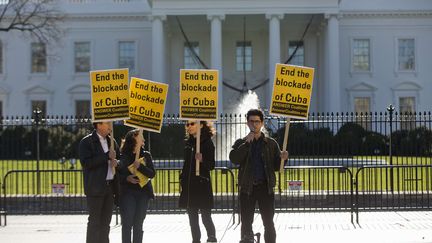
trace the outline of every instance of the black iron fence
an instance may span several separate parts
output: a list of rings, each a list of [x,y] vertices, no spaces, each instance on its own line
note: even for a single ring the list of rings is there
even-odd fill
[[[416,202],[420,209],[428,209],[432,207],[429,197],[431,190],[430,181],[426,179],[430,172],[432,149],[432,121],[430,112],[399,114],[391,110],[387,112],[362,114],[346,113],[310,114],[309,119],[305,121],[291,120],[288,142],[289,160],[285,171],[278,175],[278,186],[276,190],[277,210],[289,211],[326,210],[352,211],[354,206],[360,209],[376,208],[376,204],[369,200],[362,200],[360,196],[353,201],[353,195],[384,195],[389,198],[402,193],[419,194],[423,197],[409,196]],[[75,198],[80,209],[74,212],[85,212],[85,206],[83,202],[82,176],[78,159],[78,145],[81,138],[92,130],[90,119],[70,117],[35,117],[3,117],[0,121],[0,177],[4,179],[2,187],[4,196],[0,206],[0,211],[13,200],[15,205],[21,205],[16,200],[32,202],[21,207],[9,208],[9,213],[53,212],[72,213],[58,208],[53,204],[47,209],[40,208],[57,195],[62,195],[70,201]],[[176,201],[179,193],[178,176],[183,160],[184,121],[179,120],[177,116],[165,116],[161,134],[145,132],[146,148],[151,151],[158,171],[154,183],[157,198],[150,206],[150,212],[179,212]],[[238,138],[244,137],[248,132],[244,115],[227,114],[220,117],[214,124],[217,132],[215,138],[217,167],[226,167],[216,170],[212,175],[213,188],[216,194],[216,211],[237,210],[237,169],[229,162],[228,155],[232,144]],[[268,116],[265,121],[266,132],[281,144],[287,120]],[[380,208],[398,209],[411,208],[405,201],[397,201],[390,204],[388,200],[380,202]],[[118,143],[130,128],[117,121],[114,125],[114,134]],[[385,166],[407,166],[404,173],[389,173]],[[422,179],[411,176],[413,171],[413,167]],[[375,190],[369,190],[370,185],[374,185]],[[403,170],[399,168],[390,171]]]

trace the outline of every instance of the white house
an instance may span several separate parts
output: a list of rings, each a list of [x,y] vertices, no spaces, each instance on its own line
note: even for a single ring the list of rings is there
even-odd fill
[[[291,63],[316,68],[312,99],[311,112],[347,112],[384,111],[389,104],[393,104],[397,111],[430,111],[432,102],[432,1],[428,0],[192,0],[59,0],[60,7],[66,14],[66,20],[62,23],[65,33],[59,43],[40,43],[24,36],[18,32],[0,32],[0,116],[30,115],[37,105],[48,115],[76,115],[89,114],[90,100],[89,70],[129,67],[131,75],[170,84],[166,113],[178,113],[178,96],[179,68],[203,68],[191,50],[195,52],[207,67],[220,70],[220,112],[231,112],[241,96],[241,90],[254,89],[260,99],[262,108],[268,108],[275,63],[284,63],[297,47],[296,55],[291,59]]]

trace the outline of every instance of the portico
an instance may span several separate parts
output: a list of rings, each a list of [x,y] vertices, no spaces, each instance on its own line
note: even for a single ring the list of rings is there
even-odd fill
[[[319,82],[324,84],[314,86],[314,93],[326,93],[320,96],[320,100],[312,99],[311,111],[318,110],[318,103],[328,104],[324,109],[338,111],[339,107],[341,94],[339,89],[333,87],[339,87],[339,62],[338,45],[339,41],[338,22],[338,0],[277,1],[264,1],[255,0],[246,2],[241,0],[204,1],[192,0],[184,1],[180,0],[154,0],[149,2],[152,9],[151,17],[153,29],[152,68],[152,78],[156,81],[166,82],[170,84],[170,94],[178,94],[178,83],[179,69],[185,68],[183,55],[186,41],[193,42],[199,47],[198,56],[208,68],[219,70],[220,74],[219,82],[220,102],[219,107],[223,107],[220,112],[233,112],[233,106],[238,100],[241,95],[241,91],[252,89],[258,94],[262,108],[267,110],[271,97],[275,63],[284,63],[289,57],[289,43],[296,41],[303,44],[304,52],[304,65],[324,70],[320,72],[316,71],[315,84]],[[239,43],[250,47],[250,53],[244,49],[250,61],[243,59],[251,68],[242,69],[237,67],[239,60]],[[178,98],[173,95],[168,102],[170,107],[178,107]],[[311,25],[302,41],[303,32],[312,18]],[[326,33],[327,38],[318,38],[319,31]],[[321,60],[318,53],[325,53],[325,58]],[[184,30],[184,34],[180,31],[178,19]]]

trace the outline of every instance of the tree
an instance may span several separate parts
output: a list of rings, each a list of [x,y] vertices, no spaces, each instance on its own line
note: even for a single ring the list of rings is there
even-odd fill
[[[30,34],[32,36],[37,38],[40,42],[47,43],[51,41],[57,41],[62,35],[62,31],[59,25],[64,19],[64,16],[61,11],[57,8],[60,1],[56,0],[0,0],[0,32],[19,31]]]

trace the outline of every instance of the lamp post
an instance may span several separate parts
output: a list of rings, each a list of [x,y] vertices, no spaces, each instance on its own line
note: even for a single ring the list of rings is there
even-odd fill
[[[390,132],[389,141],[389,161],[390,165],[393,165],[392,156],[392,142],[393,122],[393,113],[395,109],[395,107],[391,104],[387,107],[387,111],[389,111]],[[393,181],[394,181],[393,174],[393,169],[391,169],[390,172],[390,184],[391,192],[393,193],[394,188]]]
[[[36,191],[37,189],[37,195],[41,194],[40,193],[40,138],[39,129],[41,114],[42,112],[37,106],[36,110],[33,111],[35,117],[36,133],[36,157],[37,161],[36,165],[37,175],[37,186]]]

